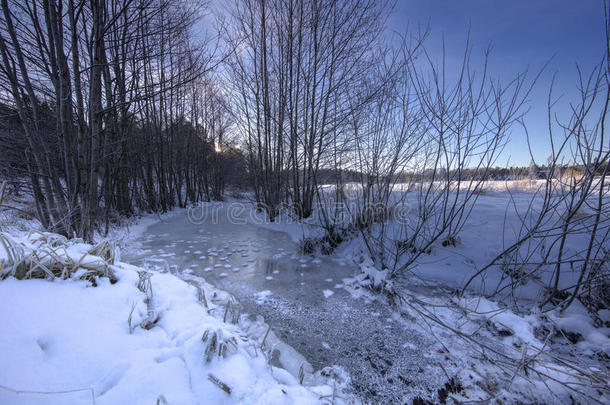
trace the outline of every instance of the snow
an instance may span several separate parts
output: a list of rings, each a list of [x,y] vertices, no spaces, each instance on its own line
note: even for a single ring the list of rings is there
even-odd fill
[[[574,302],[563,314],[559,314],[557,310],[550,314],[550,317],[558,329],[575,334],[581,335],[582,339],[575,344],[580,350],[589,354],[598,353],[605,353],[606,357],[610,357],[610,328],[606,327],[595,327],[591,318],[588,313],[587,309],[579,302]]]
[[[254,294],[256,298],[257,303],[259,304],[263,304],[272,294],[272,292],[268,290],[265,290]]]
[[[263,345],[268,330],[262,321],[240,320],[237,325],[220,322],[227,306],[211,298],[211,289],[206,292],[210,313],[198,302],[196,289],[168,273],[154,272],[151,277],[155,313],[161,314],[159,322],[150,331],[136,327],[130,335],[127,319],[133,306],[135,325],[148,318],[147,295],[136,288],[139,269],[118,262],[111,266],[120,281],[112,286],[103,277],[95,288],[78,279],[83,269],[76,271],[70,280],[0,280],[0,323],[8,330],[17,330],[13,337],[1,336],[0,354],[17,366],[0,371],[0,381],[17,390],[38,391],[83,390],[62,394],[16,394],[0,387],[0,402],[91,403],[92,392],[97,403],[137,403],[140,394],[150,404],[162,396],[169,403],[201,403],[201,398],[210,398],[210,403],[317,403],[319,396],[332,394],[332,382],[310,379],[322,385],[299,386],[298,374],[305,363],[309,375],[314,371],[304,357],[273,333],[281,322],[275,322]],[[516,297],[489,299],[478,296],[495,289],[503,275],[492,271],[462,298],[451,298],[450,289],[459,286],[502,248],[502,226],[514,227],[516,215],[507,215],[505,185],[492,184],[477,205],[476,213],[466,224],[456,247],[435,246],[430,253],[422,256],[403,278],[390,280],[388,270],[379,270],[368,257],[362,241],[357,236],[341,244],[332,258],[304,257],[276,245],[265,236],[254,235],[242,248],[239,231],[220,241],[212,230],[197,240],[172,240],[150,254],[169,259],[156,269],[176,271],[184,280],[201,280],[200,275],[189,275],[188,264],[177,268],[166,263],[190,255],[209,277],[221,277],[228,283],[248,276],[265,258],[295,261],[294,269],[301,287],[311,278],[310,270],[332,270],[345,265],[360,272],[349,279],[332,273],[320,278],[326,283],[342,281],[331,289],[325,284],[306,293],[330,305],[350,305],[352,297],[367,305],[384,299],[368,289],[394,289],[405,297],[394,313],[374,311],[362,314],[380,319],[379,342],[387,337],[385,329],[400,325],[430,334],[436,343],[427,345],[414,340],[398,344],[399,350],[417,352],[425,366],[442,364],[444,372],[459,379],[465,391],[451,396],[462,401],[487,401],[491,391],[505,403],[534,399],[549,403],[568,400],[571,393],[562,383],[582,386],[582,373],[594,373],[595,378],[607,376],[607,357],[610,353],[609,323],[610,310],[598,310],[601,327],[578,301],[565,311],[513,313],[512,299],[535,300],[545,279],[521,285],[515,290]],[[321,232],[313,217],[299,224],[284,213],[275,223],[266,223],[255,212],[247,224],[285,233],[294,242]],[[283,270],[270,284],[279,270],[268,271],[248,292],[256,304],[281,311],[277,304],[284,298],[277,287],[290,271]],[[206,330],[218,331],[225,341],[234,336],[240,343],[234,354],[205,363],[201,338]],[[105,265],[105,261],[90,252],[91,245],[59,239],[56,243],[68,263],[94,267]],[[22,234],[9,235],[25,256],[49,242],[52,236],[37,233],[26,239]],[[316,336],[316,327],[310,329],[308,346],[320,346],[328,353],[343,349],[336,340]],[[536,184],[525,185],[514,194],[517,206],[526,205]],[[542,372],[558,381],[541,382],[522,371]],[[608,402],[608,395],[592,389],[592,384],[582,389],[602,402]],[[251,267],[237,273],[239,261],[249,253],[258,259],[248,258]],[[210,374],[232,388],[231,396],[210,381]],[[0,245],[0,260],[10,261],[10,251]],[[269,361],[276,348],[282,369]],[[212,273],[212,266],[217,270],[232,269],[231,273]],[[219,245],[207,249],[210,239]],[[411,386],[409,394],[421,388]],[[479,344],[487,345],[481,354]],[[580,371],[570,368],[577,363]]]
[[[183,214],[184,210],[180,209],[176,209],[176,210],[161,214],[157,213],[147,213],[133,219],[124,221],[121,226],[109,228],[109,235],[103,236],[97,233],[94,238],[95,242],[100,242],[104,240],[111,240],[122,248],[127,249],[135,250],[139,248],[138,244],[134,242],[142,237],[150,225],[157,223],[160,221],[169,220],[177,215]]]
[[[110,263],[101,257],[90,254],[94,246],[68,242],[57,250],[60,261],[73,261],[82,267],[104,264],[114,272],[118,280],[114,285],[106,277],[98,277],[94,288],[90,282],[76,279],[83,270],[77,270],[68,278],[18,280],[10,277],[0,282],[0,323],[6,333],[0,334],[0,356],[4,360],[0,372],[0,403],[91,404],[151,404],[158,403],[181,404],[318,404],[322,395],[331,395],[334,389],[330,385],[302,386],[292,374],[270,366],[264,353],[240,326],[223,322],[221,315],[225,308],[215,304],[213,298],[220,292],[204,291],[208,308],[199,301],[197,288],[168,273],[149,272],[150,285],[142,291],[138,286],[143,269],[120,262]],[[220,341],[227,342],[226,356],[214,356],[206,362],[206,341],[201,337],[214,332]],[[16,237],[15,242],[27,252],[43,249],[36,238]],[[158,320],[149,330],[141,326],[152,312]],[[229,395],[213,381],[214,378],[231,388]]]
[[[435,292],[435,287],[447,287],[447,291],[454,291],[494,257],[515,237],[520,225],[520,216],[531,204],[535,211],[540,201],[534,194],[543,183],[539,181],[487,182],[471,217],[466,223],[455,246],[444,247],[438,242],[428,254],[424,254],[400,277],[390,280],[388,269],[381,270],[370,258],[362,239],[357,234],[341,244],[333,254],[339,265],[350,263],[359,267],[361,273],[334,286],[345,289],[354,299],[372,300],[366,287],[394,291],[405,296],[414,296],[410,291],[426,291],[415,298],[426,311],[425,316],[406,304],[399,305],[404,315],[387,320],[393,322],[405,317],[413,324],[427,315],[451,327],[454,331],[428,320],[420,325],[426,329],[430,328],[451,350],[450,356],[441,345],[438,349],[455,364],[455,368],[470,399],[486,400],[489,396],[481,386],[495,380],[499,389],[498,398],[509,398],[509,402],[530,398],[548,402],[567,401],[572,393],[566,385],[579,386],[578,390],[604,402],[608,401],[607,392],[591,381],[601,381],[608,377],[607,359],[609,355],[610,331],[608,327],[610,311],[599,309],[597,324],[583,305],[577,302],[561,314],[557,309],[544,313],[538,312],[532,303],[540,299],[552,276],[552,272],[539,272],[536,277],[524,280],[513,289],[507,288],[491,300],[482,296],[492,294],[511,281],[498,267],[488,270],[484,277],[475,279],[464,298],[451,301],[450,292]],[[302,237],[320,236],[315,214],[300,223],[284,213],[272,223],[262,221],[258,212],[250,222],[260,227],[283,232],[297,243]],[[477,359],[478,342],[485,342],[508,358],[513,368],[501,368]],[[533,369],[548,377],[534,380],[518,367],[529,359],[537,359]],[[567,288],[577,282],[578,272],[565,268],[559,288]],[[573,254],[586,240],[587,235],[572,235],[568,245]],[[300,267],[307,268],[316,260],[301,260]],[[322,288],[320,292],[327,298],[330,291]],[[396,225],[389,221],[385,227],[390,230]],[[600,374],[588,375],[594,371]],[[510,378],[503,377],[508,372]]]

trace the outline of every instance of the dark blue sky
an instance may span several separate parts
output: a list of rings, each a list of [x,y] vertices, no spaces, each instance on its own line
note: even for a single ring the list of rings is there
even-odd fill
[[[428,45],[431,51],[440,55],[440,37],[444,34],[448,60],[458,61],[463,51],[469,25],[473,55],[480,55],[490,43],[494,46],[490,66],[495,76],[507,81],[528,67],[532,76],[552,57],[550,64],[536,86],[531,98],[531,110],[527,117],[534,152],[537,163],[544,163],[549,153],[546,131],[546,103],[552,75],[557,72],[557,77],[554,94],[563,94],[558,111],[564,111],[565,104],[576,96],[577,75],[576,62],[587,72],[601,60],[605,46],[603,5],[601,0],[399,0],[389,26],[400,32],[417,30],[418,25],[425,26],[429,23],[432,30]],[[498,164],[504,166],[509,156],[512,164],[529,165],[530,159],[522,130],[515,127],[511,141]]]

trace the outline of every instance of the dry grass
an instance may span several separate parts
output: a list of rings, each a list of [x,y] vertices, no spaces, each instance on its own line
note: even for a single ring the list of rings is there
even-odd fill
[[[111,267],[114,263],[115,255],[115,246],[108,241],[104,241],[92,247],[89,251],[84,253],[76,261],[68,252],[70,242],[63,236],[46,232],[32,231],[27,236],[28,244],[16,240],[6,233],[0,231],[0,247],[3,251],[5,257],[0,260],[0,270],[2,278],[13,277],[20,279],[53,279],[57,277],[64,279],[71,278],[77,272],[86,270],[79,275],[79,279],[89,281],[93,286],[97,286],[97,278],[102,277],[108,278],[113,285],[118,280]]]
[[[203,334],[201,339],[205,347],[204,351],[205,359],[207,363],[211,362],[214,358],[226,358],[229,354],[233,354],[237,351],[238,343],[237,339],[234,336],[225,338],[221,329],[215,330],[207,329]]]

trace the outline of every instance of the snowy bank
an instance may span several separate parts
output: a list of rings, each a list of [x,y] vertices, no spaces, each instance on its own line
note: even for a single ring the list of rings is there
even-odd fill
[[[148,273],[137,267],[114,261],[112,255],[95,256],[96,247],[46,234],[32,233],[11,238],[10,248],[0,244],[0,259],[3,263],[5,279],[0,282],[0,323],[4,326],[0,338],[0,356],[4,359],[0,372],[0,403],[115,404],[313,404],[333,400],[334,389],[318,375],[317,386],[303,386],[292,374],[271,365],[259,342],[228,320],[218,292],[191,285],[170,274]],[[46,278],[18,280],[6,272],[15,265],[14,249],[21,260],[21,276],[36,275]],[[45,263],[45,268],[65,269],[53,271],[54,279],[46,272],[27,272],[34,263]],[[93,277],[80,279],[84,273],[97,268]],[[41,256],[45,260],[27,262],[33,256]]]

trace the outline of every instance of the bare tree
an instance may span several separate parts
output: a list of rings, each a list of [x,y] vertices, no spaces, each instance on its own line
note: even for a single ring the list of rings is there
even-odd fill
[[[317,173],[327,157],[333,155],[332,146],[337,133],[346,126],[353,109],[362,108],[367,98],[363,97],[360,103],[352,104],[348,102],[349,89],[366,78],[375,68],[375,50],[390,8],[388,2],[369,1],[277,0],[272,1],[246,0],[239,3],[229,11],[230,17],[224,28],[227,46],[234,51],[229,67],[230,75],[229,81],[235,84],[235,117],[246,136],[245,142],[257,201],[272,220],[278,213],[282,202],[292,207],[296,215],[302,218],[311,216],[317,189]],[[374,94],[378,89],[369,88]]]
[[[463,288],[468,288],[476,278],[485,276],[489,271],[502,271],[508,277],[501,277],[498,285],[492,293],[512,297],[516,295],[514,291],[519,285],[537,280],[547,286],[544,296],[539,297],[538,304],[549,310],[559,306],[565,311],[577,298],[594,310],[599,305],[606,305],[609,269],[608,262],[610,247],[608,240],[610,229],[607,179],[610,159],[610,144],[605,132],[610,98],[610,25],[608,3],[605,3],[606,47],[602,61],[586,76],[579,68],[579,99],[570,104],[571,115],[565,120],[555,116],[553,90],[549,91],[548,108],[548,135],[551,151],[546,167],[546,174],[540,189],[531,199],[525,211],[518,213],[523,222],[515,234],[507,232],[506,248],[474,274]]]
[[[467,44],[460,68],[454,79],[450,80],[444,60],[439,66],[432,59],[425,49],[424,36],[410,44],[405,42],[399,80],[394,81],[389,92],[367,109],[367,117],[354,120],[355,156],[362,179],[352,205],[352,223],[364,240],[374,268],[392,277],[410,270],[421,256],[430,253],[434,245],[453,246],[459,243],[459,234],[471,213],[483,186],[507,138],[510,128],[520,120],[524,112],[525,101],[531,89],[523,73],[505,85],[489,77],[487,70],[488,52],[484,54],[481,72],[476,73],[471,61],[471,47]],[[425,61],[415,63],[416,56]]]
[[[188,110],[194,108],[187,94],[189,87],[216,66],[215,49],[206,42],[194,44],[192,28],[200,16],[201,5],[196,4],[186,7],[173,1],[125,0],[79,2],[51,0],[30,0],[23,2],[5,0],[1,2],[3,27],[0,31],[1,85],[10,95],[28,141],[24,151],[39,217],[44,226],[67,235],[79,235],[89,240],[104,219],[108,230],[110,213],[131,214],[135,205],[141,209],[166,210],[185,203],[185,170],[203,170],[197,159],[181,159],[189,132],[201,130],[201,124],[188,121]],[[197,136],[191,138],[196,145],[193,150],[207,150],[209,145],[205,137]],[[189,131],[178,131],[180,121],[185,124]],[[54,119],[54,128],[47,125]]]

